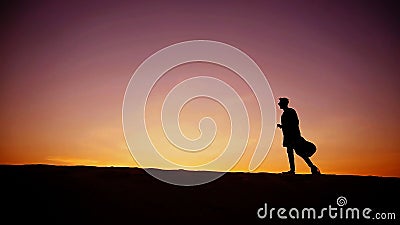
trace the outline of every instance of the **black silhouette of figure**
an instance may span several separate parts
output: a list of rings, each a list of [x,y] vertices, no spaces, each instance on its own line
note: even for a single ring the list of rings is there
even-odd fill
[[[296,144],[302,138],[299,127],[299,120],[296,111],[292,108],[288,107],[289,102],[289,98],[279,98],[278,106],[284,111],[281,116],[281,124],[276,125],[282,130],[284,138],[283,139],[283,147],[287,148],[288,159],[289,159],[290,170],[286,172],[283,172],[283,174],[295,174],[294,151]],[[312,174],[320,174],[319,170],[311,161],[309,157],[301,155],[298,156],[302,157],[309,167],[310,167]]]

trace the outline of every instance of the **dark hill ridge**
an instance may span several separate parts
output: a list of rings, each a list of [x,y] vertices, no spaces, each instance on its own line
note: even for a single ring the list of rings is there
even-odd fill
[[[326,206],[338,207],[336,200],[340,195],[348,199],[345,207],[370,208],[375,212],[395,212],[396,220],[382,220],[330,219],[326,214],[323,219],[323,223],[336,224],[399,224],[400,218],[399,202],[400,178],[375,177],[370,176],[328,175],[315,176],[311,175],[299,175],[289,176],[265,173],[228,173],[211,183],[192,187],[182,187],[164,183],[147,174],[143,169],[133,168],[107,167],[35,165],[15,166],[4,165],[0,167],[2,216],[1,221],[9,219],[14,223],[65,224],[230,224],[321,224],[321,220],[303,219],[299,220],[289,219],[283,220],[274,215],[273,219],[259,219],[256,211],[267,203],[268,209],[284,207],[288,210],[294,207],[298,208],[313,207],[318,212]],[[198,172],[178,171],[193,174]]]

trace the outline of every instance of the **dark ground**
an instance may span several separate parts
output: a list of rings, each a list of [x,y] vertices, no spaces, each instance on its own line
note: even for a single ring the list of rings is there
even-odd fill
[[[207,184],[191,187],[184,187],[167,184],[154,178],[141,169],[131,168],[109,168],[78,166],[54,166],[42,165],[8,166],[0,166],[1,198],[0,224],[155,224],[315,224],[400,224],[399,194],[400,186],[400,178],[390,178],[358,176],[330,175],[313,176],[309,175],[296,175],[292,176],[263,173],[254,174],[246,173],[228,173],[219,179]],[[367,207],[372,209],[371,217],[377,212],[396,212],[396,220],[332,219],[325,213],[325,220],[295,219],[278,219],[276,213],[273,219],[258,219],[257,210],[268,202],[268,208],[298,208],[311,207],[316,208],[318,213],[322,207],[338,207],[335,200],[340,196],[347,197],[347,204],[342,208],[355,207],[363,209]]]

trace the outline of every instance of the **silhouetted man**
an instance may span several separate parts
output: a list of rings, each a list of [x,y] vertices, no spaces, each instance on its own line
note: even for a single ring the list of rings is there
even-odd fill
[[[279,98],[278,106],[284,111],[281,116],[281,124],[277,124],[278,127],[282,129],[283,135],[283,147],[286,147],[290,166],[290,170],[286,172],[283,172],[283,174],[295,174],[294,151],[296,144],[301,139],[301,135],[299,127],[299,122],[298,117],[296,111],[292,108],[288,108],[289,99],[285,98]],[[319,170],[311,161],[309,157],[298,155],[301,156],[310,168],[313,174],[320,174]]]

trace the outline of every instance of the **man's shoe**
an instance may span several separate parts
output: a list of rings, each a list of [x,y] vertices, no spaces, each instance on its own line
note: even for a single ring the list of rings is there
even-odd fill
[[[287,175],[294,175],[295,173],[295,171],[291,170],[290,171],[282,172],[282,174]]]
[[[321,173],[319,169],[315,166],[311,168],[311,170],[312,174],[316,175],[320,175]]]

